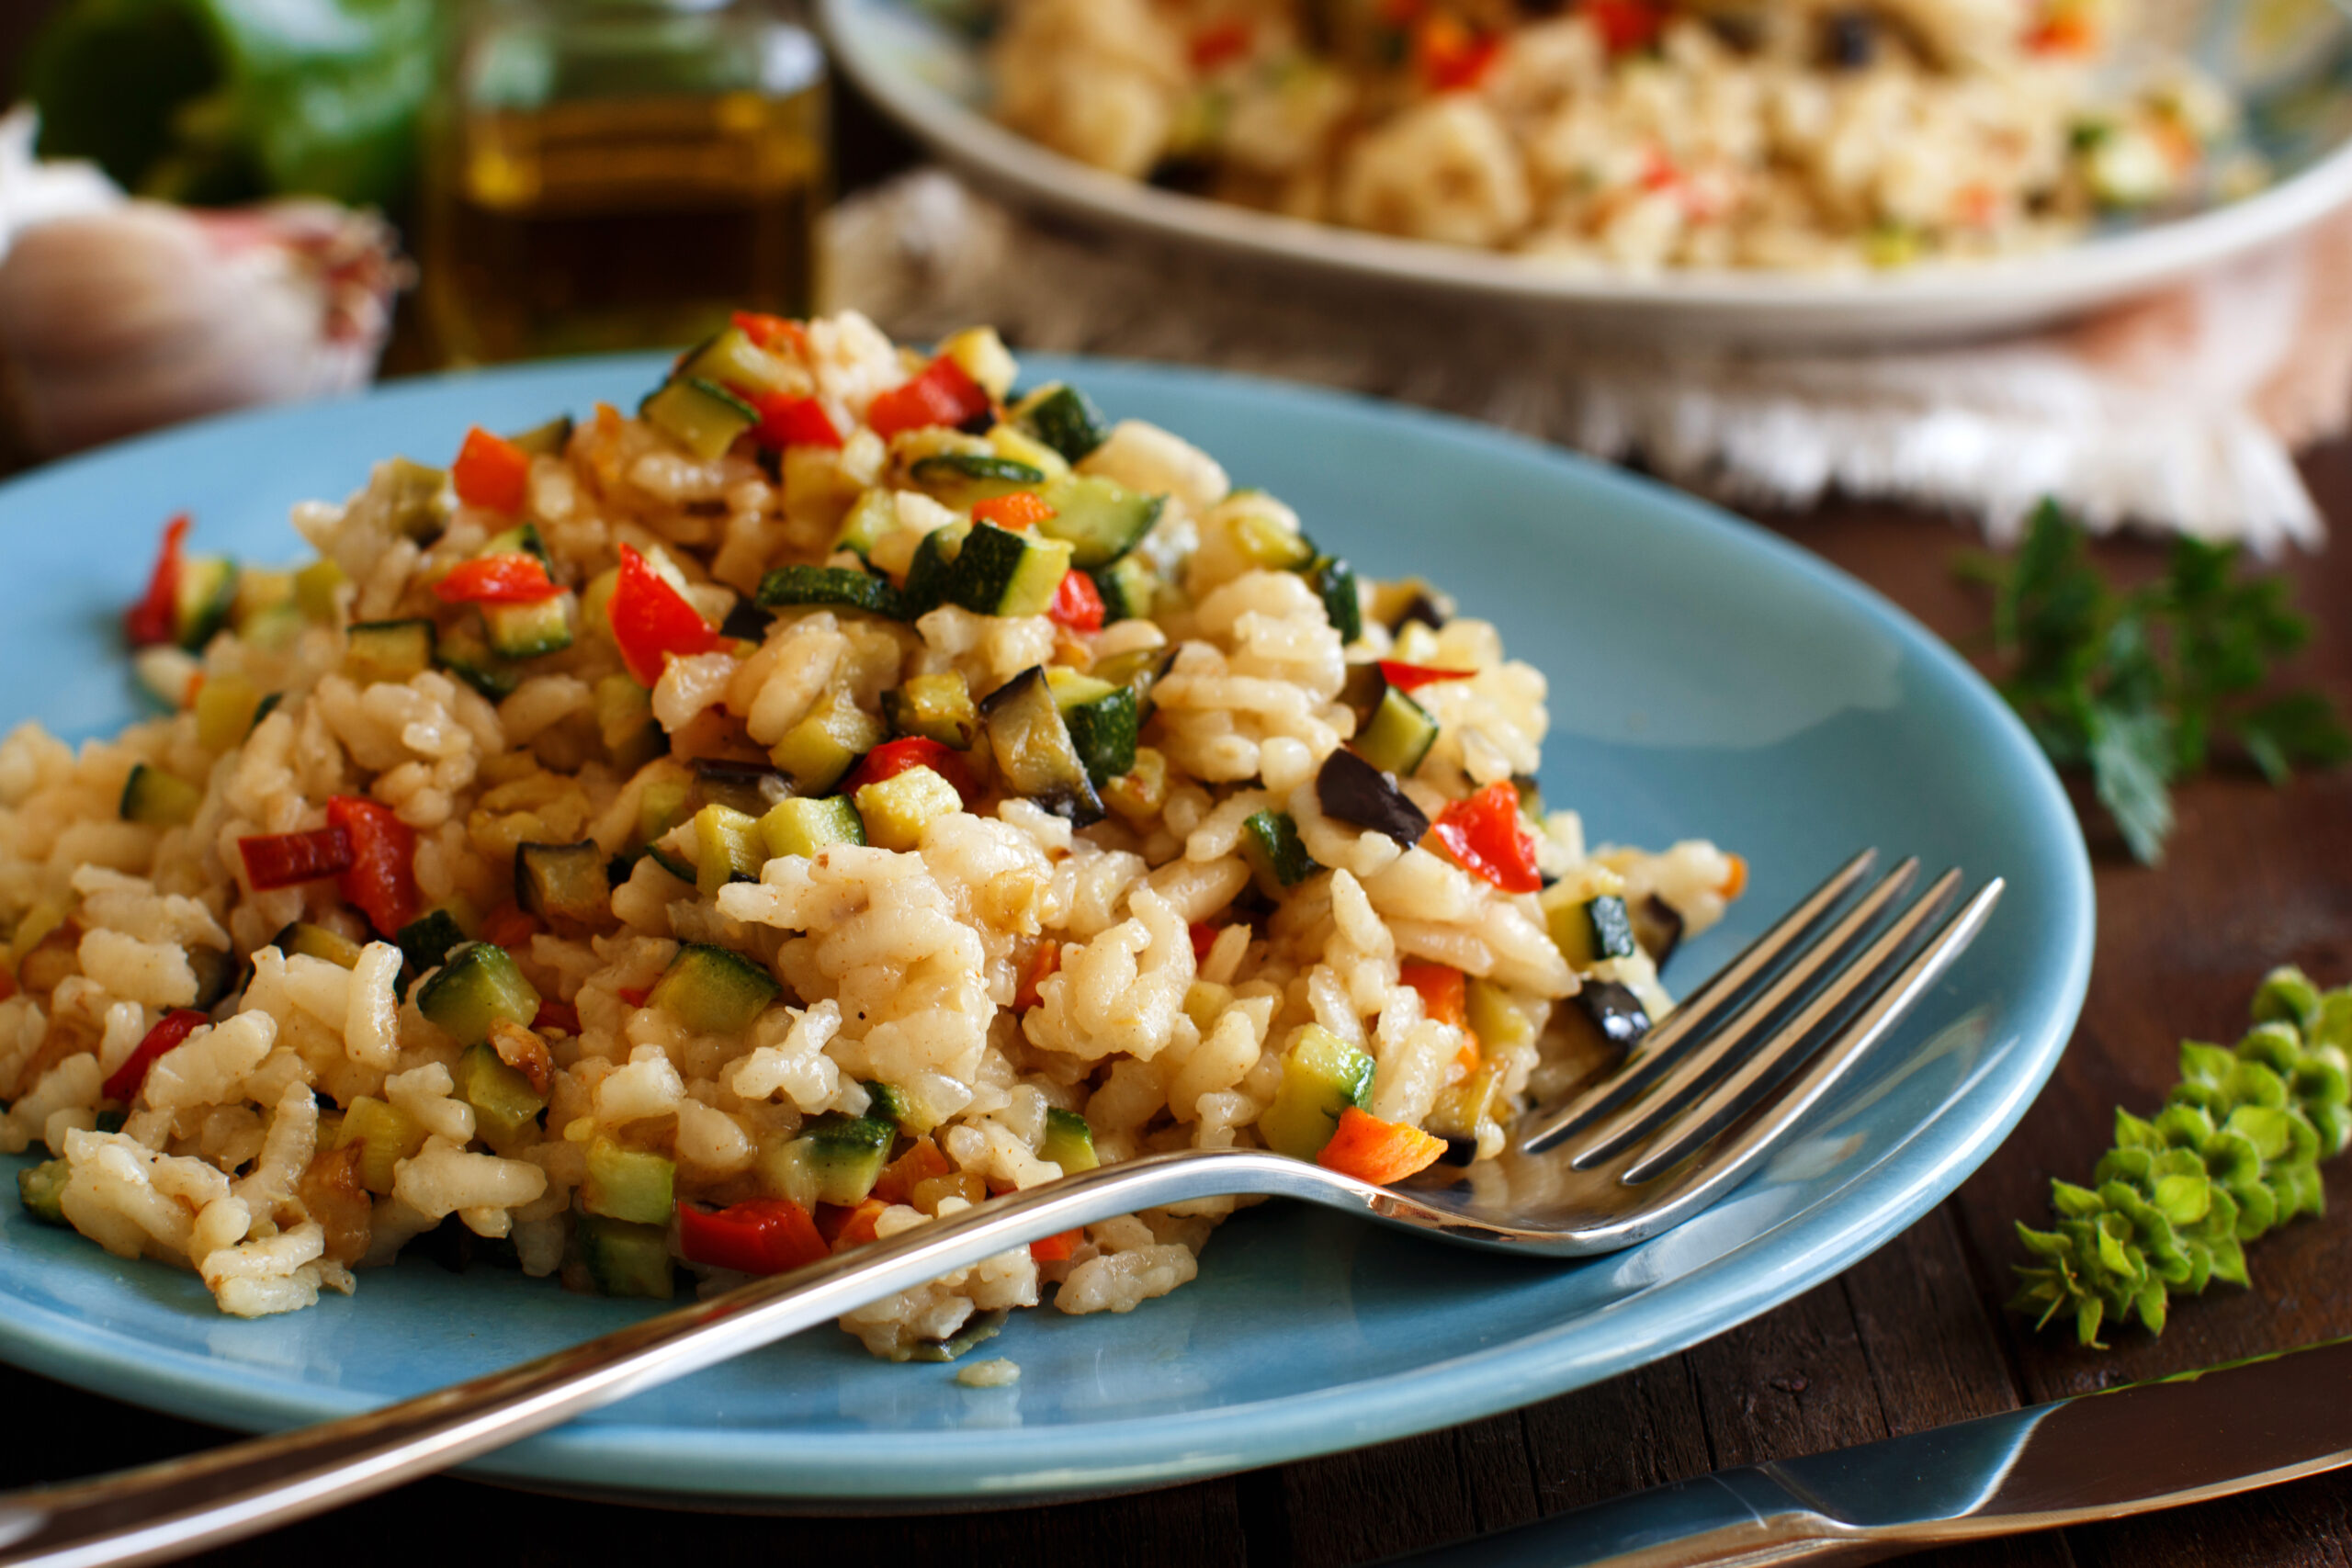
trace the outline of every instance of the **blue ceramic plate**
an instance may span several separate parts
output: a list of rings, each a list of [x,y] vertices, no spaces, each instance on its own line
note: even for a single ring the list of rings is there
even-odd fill
[[[1207,1247],[1199,1282],[1123,1317],[1022,1314],[989,1348],[1022,1365],[1017,1386],[967,1391],[943,1366],[879,1364],[831,1327],[634,1399],[481,1462],[484,1474],[695,1500],[845,1505],[919,1498],[949,1506],[1176,1481],[1348,1448],[1485,1416],[1610,1376],[1716,1335],[1851,1265],[1949,1193],[2002,1139],[2051,1072],[2084,996],[2094,922],[2086,855],[2064,795],[2021,727],[1958,658],[1876,595],[1788,545],[1663,488],[1472,424],[1282,385],[1136,365],[1031,365],[1082,383],[1108,410],[1160,422],[1296,505],[1319,540],[1374,575],[1430,574],[1552,679],[1545,797],[1579,807],[1597,841],[1709,836],[1749,857],[1751,890],[1730,920],[1677,959],[1668,979],[1686,987],[1862,843],[2009,878],[2010,892],[1977,946],[1781,1157],[1715,1209],[1647,1247],[1572,1266],[1538,1266],[1401,1237],[1322,1213],[1277,1205],[1237,1217]],[[0,711],[78,738],[107,734],[141,711],[113,633],[167,514],[192,511],[198,547],[272,561],[303,554],[284,518],[295,500],[348,493],[385,454],[446,460],[469,423],[514,429],[599,399],[631,402],[662,367],[646,357],[563,364],[409,385],[359,400],[235,417],[133,443],[0,487],[0,523],[17,582],[41,589],[0,631],[13,682]],[[0,1221],[0,1356],[96,1391],[236,1428],[260,1430],[334,1416],[512,1363],[626,1323],[643,1310],[494,1271],[458,1277],[419,1260],[362,1278],[356,1296],[259,1323],[220,1316],[192,1274],[118,1260],[74,1235],[32,1225],[12,1201]]]

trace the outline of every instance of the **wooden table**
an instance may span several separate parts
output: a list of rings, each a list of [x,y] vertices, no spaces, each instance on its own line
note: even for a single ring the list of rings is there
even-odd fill
[[[2051,1084],[2017,1131],[1955,1197],[1846,1275],[1694,1349],[1600,1386],[1427,1437],[1157,1492],[1057,1507],[899,1519],[774,1521],[554,1501],[456,1480],[431,1480],[203,1560],[247,1565],[456,1560],[547,1565],[671,1561],[682,1547],[726,1562],[790,1552],[802,1560],[1341,1568],[1721,1467],[1811,1452],[2352,1331],[2352,1159],[2333,1168],[2330,1216],[2289,1225],[2251,1250],[2252,1292],[2222,1286],[2177,1307],[2163,1339],[2118,1331],[2109,1352],[2086,1352],[2004,1312],[2018,1217],[2040,1222],[2049,1177],[2084,1178],[2107,1145],[2115,1104],[2150,1109],[2172,1080],[2177,1038],[2235,1039],[2255,982],[2274,963],[2297,961],[2324,984],[2352,980],[2352,770],[2273,790],[2250,774],[2201,780],[2180,794],[2180,826],[2162,871],[2133,867],[2106,834],[2094,833],[2100,931],[2085,1019]],[[2341,1565],[2352,1533],[2352,1473],[2132,1522],[1920,1556],[1921,1564]],[[63,1478],[210,1444],[214,1433],[0,1367],[0,1407],[13,1412],[8,1483]],[[1983,605],[1948,570],[1962,537],[1944,523],[1886,508],[1837,505],[1772,525],[1882,590],[1940,633],[1959,637],[1982,624]],[[2321,633],[2308,664],[2340,701],[2352,696],[2352,557],[2341,552],[2290,563]],[[2318,451],[2303,466],[2335,530],[2352,533],[2352,441]],[[2154,560],[2153,546],[2102,547],[2127,568]]]

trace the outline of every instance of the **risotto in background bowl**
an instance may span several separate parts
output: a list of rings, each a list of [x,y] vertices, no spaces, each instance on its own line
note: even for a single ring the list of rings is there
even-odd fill
[[[2352,30],[2325,0],[2265,6],[1889,0],[1871,5],[1603,0],[1535,7],[1498,0],[1002,0],[950,8],[901,0],[823,0],[836,50],[850,74],[950,163],[1019,200],[1296,270],[1542,310],[1618,334],[1798,341],[1949,335],[2027,324],[2181,276],[2301,227],[2352,197]]]

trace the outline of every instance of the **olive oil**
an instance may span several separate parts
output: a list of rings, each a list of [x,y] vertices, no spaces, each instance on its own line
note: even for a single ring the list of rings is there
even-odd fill
[[[785,28],[786,46],[756,51],[764,62],[748,80],[723,63],[744,54],[729,49],[716,70],[679,71],[680,28],[708,26],[707,17],[670,12],[650,34],[643,6],[614,6],[569,17],[523,40],[494,35],[476,39],[472,91],[462,82],[442,111],[429,164],[422,248],[424,307],[445,362],[465,364],[684,344],[723,325],[731,308],[805,316],[818,304],[816,226],[830,190],[822,62],[806,34]],[[634,13],[635,28],[616,48],[595,24],[617,11]]]

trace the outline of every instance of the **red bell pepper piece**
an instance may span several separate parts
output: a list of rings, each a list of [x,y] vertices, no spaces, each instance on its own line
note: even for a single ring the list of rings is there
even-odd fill
[[[786,1272],[828,1257],[831,1251],[808,1211],[787,1198],[758,1198],[741,1201],[714,1213],[683,1201],[677,1209],[682,1250],[687,1261],[752,1274],[768,1275]]]
[[[1208,28],[1194,35],[1189,45],[1190,61],[1195,70],[1206,72],[1239,57],[1248,52],[1252,38],[1252,27],[1247,18],[1234,18]]]
[[[1464,799],[1448,804],[1431,829],[1456,862],[1470,872],[1508,893],[1536,892],[1543,885],[1535,863],[1536,840],[1520,823],[1518,793],[1508,781],[1499,781]]]
[[[450,474],[459,502],[503,513],[515,513],[525,509],[531,457],[521,447],[476,425],[469,429]]]
[[[531,554],[516,552],[462,561],[433,586],[435,596],[444,604],[535,604],[558,596],[563,590],[550,579],[544,563]]]
[[[346,833],[352,851],[352,863],[339,877],[342,897],[362,910],[378,934],[390,937],[415,919],[420,902],[413,870],[415,834],[390,807],[365,798],[337,795],[327,800],[328,822]]]
[[[1220,928],[1207,923],[1194,922],[1188,927],[1188,936],[1197,964],[1204,962],[1219,934]]]
[[[880,1200],[869,1197],[853,1207],[840,1208],[825,1205],[819,1218],[820,1232],[830,1241],[832,1251],[837,1252],[875,1240],[876,1235],[876,1223],[888,1205]]]
[[[545,928],[537,917],[510,902],[503,904],[483,918],[478,931],[479,940],[496,946],[510,948],[522,946]]]
[[[643,1008],[646,1004],[650,993],[651,987],[617,988],[616,994],[632,1008]]]
[[[1085,1240],[1082,1226],[1033,1242],[1030,1246],[1033,1259],[1039,1264],[1067,1261]]]
[[[281,834],[245,836],[237,842],[249,883],[255,891],[268,891],[341,874],[353,866],[356,855],[350,835],[344,827],[332,823],[325,828]]]
[[[1388,685],[1407,693],[1432,683],[1472,678],[1477,671],[1417,665],[1393,660],[1383,660],[1377,662],[1383,677]]]
[[[1616,54],[1647,47],[1656,41],[1663,28],[1664,16],[1659,8],[1645,0],[1583,0],[1579,10],[1590,18],[1610,54]]]
[[[782,345],[805,355],[808,346],[805,330],[799,321],[766,313],[737,310],[731,314],[731,323],[747,334],[757,347],[772,351]]]
[[[974,503],[970,510],[975,521],[990,523],[1009,530],[1022,530],[1054,517],[1057,510],[1034,491],[1023,491],[1001,496],[984,499]]]
[[[209,1024],[209,1015],[197,1009],[180,1009],[165,1014],[102,1086],[103,1096],[128,1105],[138,1093],[150,1068],[155,1061],[186,1040],[197,1028]]]
[[[776,450],[794,446],[809,446],[841,448],[843,438],[820,401],[812,397],[796,397],[780,391],[748,397],[761,417],[752,433],[758,446]]]
[[[165,527],[145,594],[126,612],[125,622],[129,642],[134,647],[145,647],[175,641],[177,598],[185,540],[193,524],[184,513],[171,519]]]
[[[1421,21],[1415,31],[1413,42],[1417,65],[1424,83],[1435,92],[1476,89],[1499,58],[1500,41],[1495,37],[1475,33],[1450,12],[1441,12]]]
[[[558,1031],[577,1037],[582,1033],[582,1025],[575,1005],[550,998],[542,998],[530,1027],[535,1031]]]
[[[1101,630],[1107,610],[1099,592],[1089,574],[1072,568],[1065,573],[1046,613],[1048,619],[1074,632],[1091,632]]]
[[[957,426],[991,408],[989,397],[951,357],[941,355],[901,387],[877,395],[869,405],[866,423],[885,440],[903,431],[935,425]]]
[[[1440,1022],[1461,1025],[1466,1021],[1466,981],[1463,972],[1451,966],[1408,960],[1400,965],[1400,980],[1421,995],[1426,1017]]]
[[[625,544],[620,547],[619,576],[607,607],[608,620],[629,675],[639,684],[649,688],[657,684],[669,656],[692,657],[727,647],[727,641],[674,587],[660,576],[637,550]]]
[[[946,780],[964,800],[970,800],[976,793],[969,774],[960,755],[939,741],[922,737],[906,737],[883,743],[867,752],[839,787],[840,793],[853,795],[866,784],[881,782],[920,767],[929,768]]]

